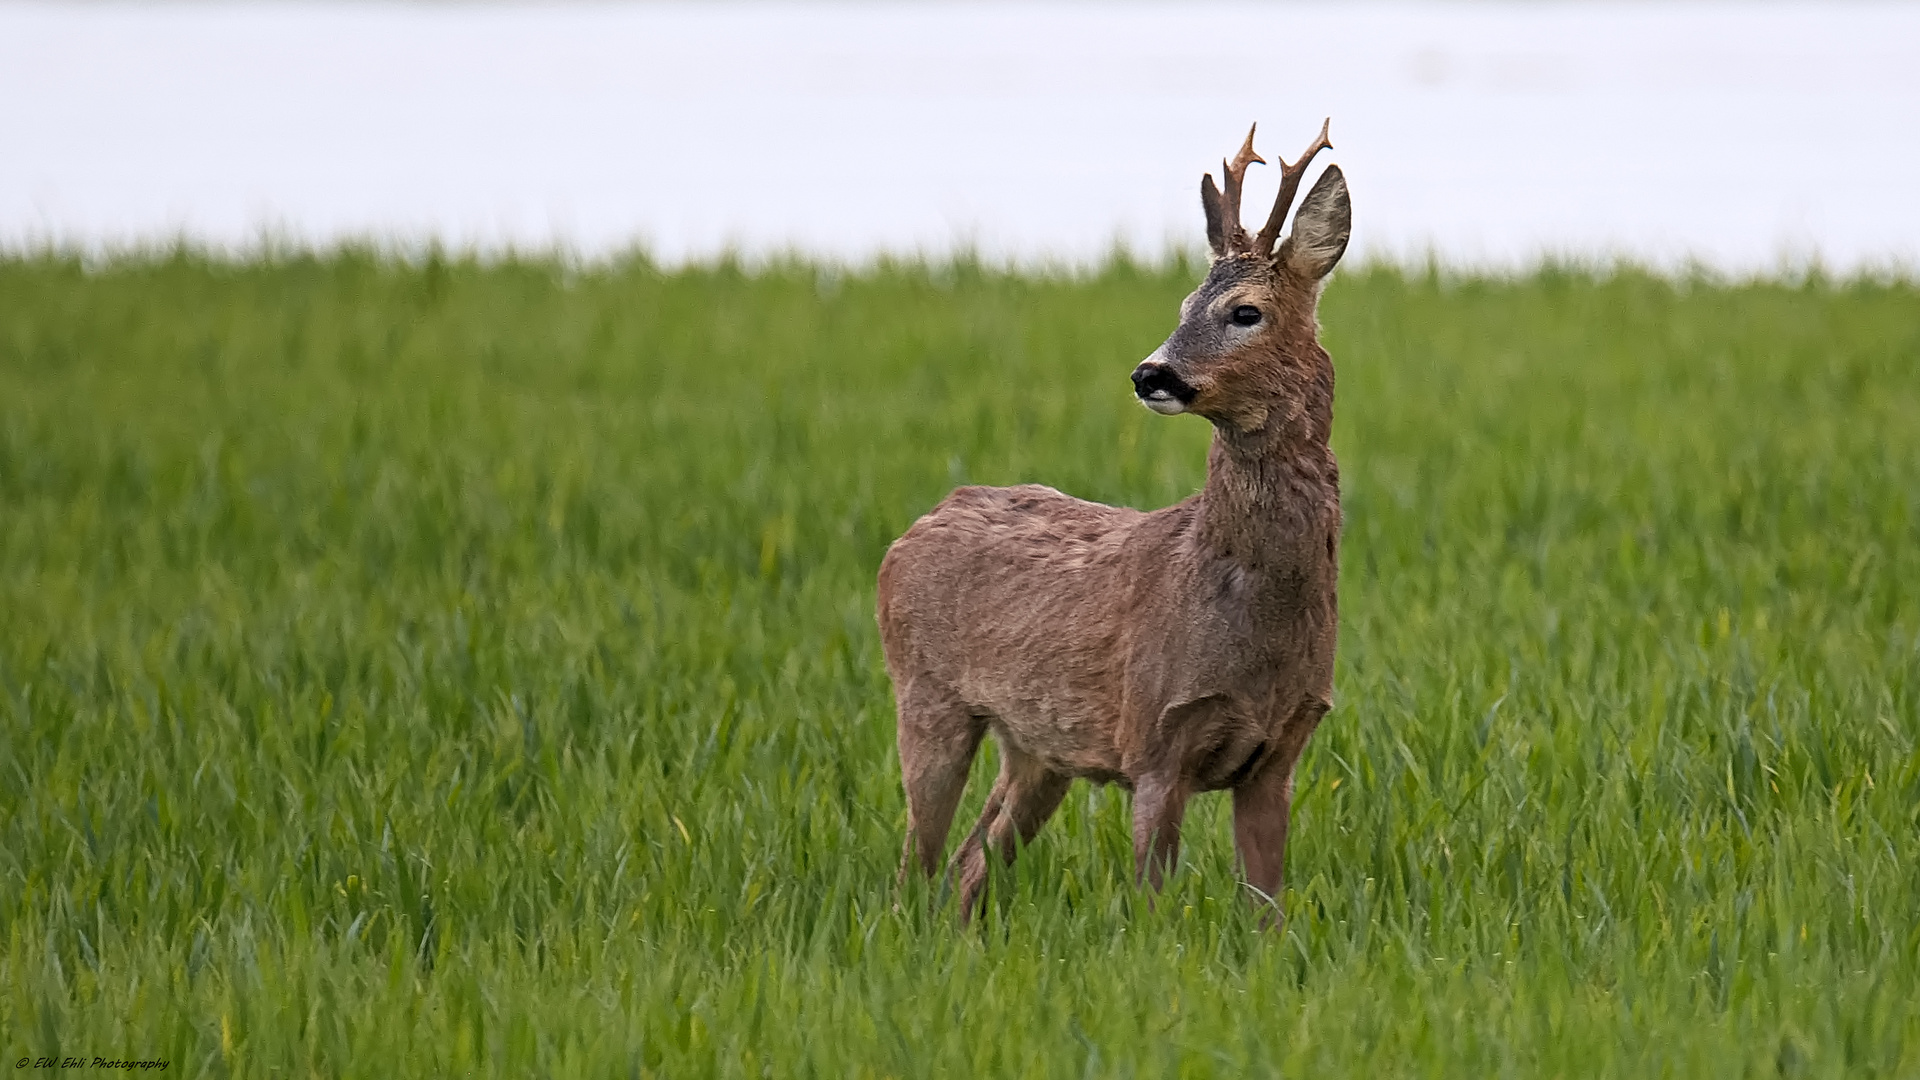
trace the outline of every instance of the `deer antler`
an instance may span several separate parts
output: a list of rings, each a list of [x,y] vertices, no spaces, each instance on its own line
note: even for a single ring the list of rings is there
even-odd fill
[[[1243,145],[1230,162],[1223,160],[1224,189],[1222,203],[1224,247],[1229,251],[1246,248],[1247,238],[1241,219],[1241,196],[1245,173],[1251,163],[1266,163],[1255,151],[1253,145],[1254,133],[1257,128],[1256,124],[1251,126]]]
[[[1286,163],[1284,159],[1278,159],[1284,172],[1274,206],[1266,223],[1254,241],[1253,251],[1263,256],[1270,256],[1309,163],[1320,150],[1332,148],[1328,135],[1330,118],[1328,118],[1314,141],[1293,164]],[[1236,211],[1231,221],[1237,223],[1237,185],[1234,190]]]

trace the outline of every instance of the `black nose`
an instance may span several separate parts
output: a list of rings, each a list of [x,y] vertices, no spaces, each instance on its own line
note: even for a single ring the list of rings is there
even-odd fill
[[[1154,359],[1140,363],[1133,371],[1131,377],[1136,389],[1136,396],[1144,399],[1161,392],[1181,401],[1189,401],[1193,393],[1190,387],[1165,364]]]
[[[1138,396],[1145,397],[1153,391],[1155,381],[1164,375],[1164,366],[1150,361],[1139,364],[1130,375]]]

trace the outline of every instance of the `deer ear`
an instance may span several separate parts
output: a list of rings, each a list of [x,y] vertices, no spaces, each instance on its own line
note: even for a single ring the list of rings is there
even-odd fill
[[[1225,237],[1221,195],[1210,173],[1202,175],[1201,198],[1206,224],[1206,233],[1209,246],[1215,259],[1225,255]]]
[[[1343,255],[1350,237],[1351,215],[1348,191],[1340,168],[1336,165],[1327,168],[1305,198],[1295,215],[1292,233],[1281,246],[1276,260],[1308,280],[1317,281],[1331,271]]]

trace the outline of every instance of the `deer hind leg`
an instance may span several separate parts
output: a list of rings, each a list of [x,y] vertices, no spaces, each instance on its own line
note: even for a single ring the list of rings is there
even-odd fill
[[[944,688],[929,686],[921,679],[901,693],[898,700],[898,747],[908,805],[908,825],[898,879],[903,886],[916,860],[926,878],[938,873],[951,824],[967,780],[969,770],[987,724]]]
[[[1002,768],[980,819],[954,858],[953,868],[959,870],[962,921],[969,920],[983,898],[988,870],[988,851],[998,854],[1004,863],[1012,863],[1019,845],[1030,842],[1059,806],[1071,783],[1071,777],[1050,771],[1040,760],[1020,751],[1002,738]]]

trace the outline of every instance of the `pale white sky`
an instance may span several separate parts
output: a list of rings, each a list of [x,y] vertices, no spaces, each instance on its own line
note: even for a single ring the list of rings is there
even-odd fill
[[[88,246],[179,236],[244,247],[267,230],[308,243],[362,237],[488,247],[565,245],[590,256],[642,242],[667,259],[784,249],[845,258],[975,247],[994,258],[1095,259],[1120,239],[1147,253],[1201,244],[1197,183],[1258,119],[1262,152],[1293,156],[1326,116],[1354,195],[1356,253],[1513,265],[1549,252],[1764,270],[1816,255],[1837,268],[1920,260],[1920,5],[1793,3],[992,4],[55,4],[0,1],[0,246],[50,241]],[[1257,227],[1278,172],[1255,167],[1246,204]]]

